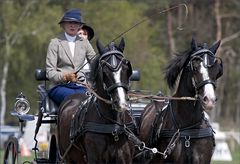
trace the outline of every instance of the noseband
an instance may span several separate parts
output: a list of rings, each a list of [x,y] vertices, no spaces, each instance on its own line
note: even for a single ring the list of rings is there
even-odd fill
[[[205,80],[197,84],[195,82],[195,86],[196,90],[197,90],[201,89],[204,85],[208,84],[212,84],[214,87],[215,89],[216,87],[216,83],[213,81],[209,79],[207,80]]]

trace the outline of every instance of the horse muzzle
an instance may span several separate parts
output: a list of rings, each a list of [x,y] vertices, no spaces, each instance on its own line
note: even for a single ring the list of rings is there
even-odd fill
[[[199,96],[201,103],[202,106],[204,110],[213,110],[211,109],[215,108],[216,104],[216,100],[218,99],[214,98],[210,98],[207,96],[202,96],[204,97]]]
[[[127,103],[121,103],[119,104],[113,104],[113,109],[119,112],[126,112],[124,111],[129,110],[129,104]]]

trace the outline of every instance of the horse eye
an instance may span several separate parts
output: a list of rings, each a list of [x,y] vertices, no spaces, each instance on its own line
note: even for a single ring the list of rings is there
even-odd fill
[[[125,64],[129,63],[128,62],[126,59],[122,59],[122,62]]]
[[[106,63],[103,59],[100,63],[102,65],[104,65]]]
[[[192,64],[192,69],[193,71],[197,71],[197,70],[200,65],[201,60],[193,60],[191,66]]]

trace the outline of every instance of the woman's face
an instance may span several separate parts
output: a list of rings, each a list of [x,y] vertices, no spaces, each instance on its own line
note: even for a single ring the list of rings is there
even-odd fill
[[[86,30],[80,29],[78,33],[79,37],[86,39],[88,38],[88,34]]]
[[[71,36],[76,36],[78,32],[78,31],[81,26],[78,22],[73,22],[69,21],[71,22],[63,22],[63,28],[66,33]]]

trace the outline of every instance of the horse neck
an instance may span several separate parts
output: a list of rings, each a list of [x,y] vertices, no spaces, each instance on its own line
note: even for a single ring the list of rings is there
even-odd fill
[[[112,105],[106,102],[105,101],[98,98],[97,100],[98,108],[99,115],[102,117],[103,122],[110,123],[111,123],[115,121],[120,123],[125,122],[125,114],[123,112],[119,112],[113,109]],[[111,99],[109,95],[104,89],[102,84],[100,80],[98,78],[96,85],[96,91],[97,95],[106,100],[111,101]]]
[[[177,123],[179,127],[185,127],[193,125],[200,121],[202,119],[202,115],[203,109],[199,101],[185,100],[172,100],[171,103],[172,112]],[[192,82],[191,76],[188,71],[183,71],[179,81],[179,85],[176,92],[173,96],[174,97],[195,97],[195,90],[193,85]]]
[[[124,124],[126,122],[131,122],[126,120],[125,121],[126,112],[128,111],[123,112],[115,111],[117,110],[113,109],[111,104],[107,104],[105,103],[101,100],[97,100],[99,116],[100,116],[102,121],[101,121],[102,123],[115,124],[115,123],[120,124]]]

